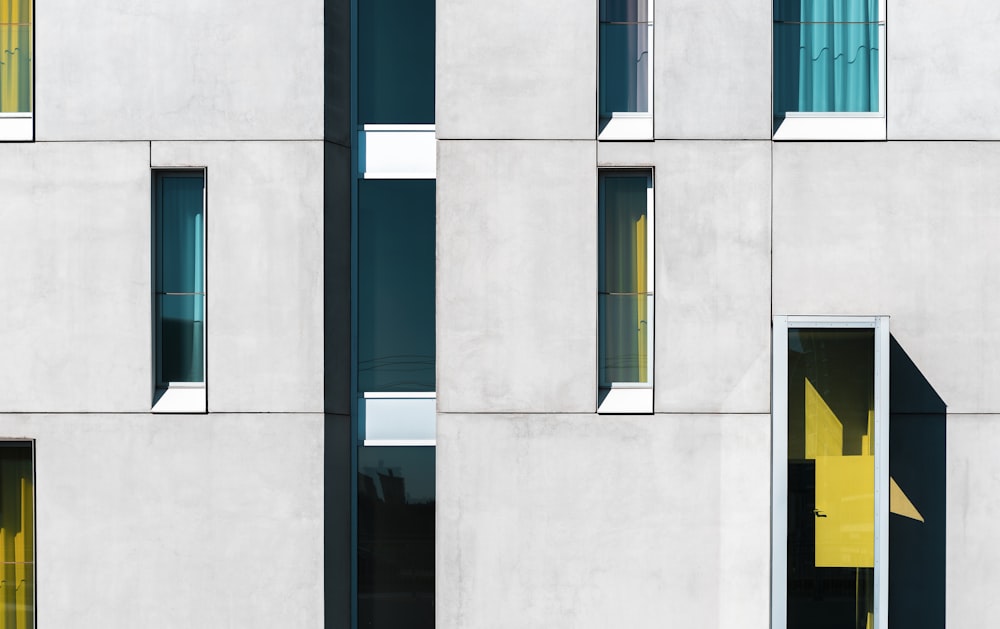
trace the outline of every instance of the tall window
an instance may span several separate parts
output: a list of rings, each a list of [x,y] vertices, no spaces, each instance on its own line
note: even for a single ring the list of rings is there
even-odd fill
[[[886,317],[808,319],[778,316],[774,328],[774,455],[773,580],[773,628],[824,628],[885,629],[887,616],[888,498],[888,321]]]
[[[604,139],[652,139],[652,53],[653,29],[651,3],[647,0],[600,0],[600,85],[599,89],[600,137]]]
[[[33,109],[33,0],[0,0],[0,140],[30,140],[33,136],[31,113]]]
[[[648,171],[604,171],[600,176],[599,334],[599,412],[652,412],[653,282],[652,174]]]
[[[34,625],[34,585],[35,581],[34,558],[34,506],[33,455],[31,442],[0,442],[0,566],[2,573],[0,580],[0,627],[7,629],[31,629]]]
[[[173,171],[155,173],[155,367],[156,387],[160,396],[173,392],[172,399],[182,395],[185,400],[179,412],[204,412],[205,354],[205,334],[204,201],[205,179],[203,171]]]
[[[788,118],[860,118],[884,115],[884,52],[881,47],[885,39],[884,0],[774,0],[774,100],[776,129]]]

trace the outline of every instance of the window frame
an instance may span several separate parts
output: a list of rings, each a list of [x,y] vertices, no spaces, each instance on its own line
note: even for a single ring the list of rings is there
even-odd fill
[[[29,52],[31,58],[29,59],[30,69],[29,84],[31,109],[27,112],[0,112],[0,142],[34,142],[34,124],[35,70],[34,57],[35,53],[34,18],[34,0],[30,4],[30,12],[28,24]],[[5,28],[1,24],[0,28]]]
[[[637,4],[645,2],[648,28],[647,79],[648,112],[626,112],[604,111],[602,105],[602,64],[601,27],[603,23],[600,18],[601,4],[600,0],[597,4],[598,45],[597,56],[597,84],[598,140],[652,140],[654,133],[653,118],[655,98],[654,64],[655,60],[655,22],[654,9],[655,3],[651,0],[636,0]]]
[[[785,112],[780,120],[777,112],[772,111],[773,121],[773,140],[780,141],[824,140],[859,140],[882,141],[887,139],[886,123],[887,99],[886,89],[887,43],[887,0],[878,0],[879,17],[877,31],[879,35],[879,57],[878,61],[879,107],[876,112]],[[774,28],[779,23],[774,17],[774,2],[772,2],[772,55],[774,55]],[[774,63],[772,59],[772,103],[778,79],[774,71]]]
[[[598,174],[598,289],[597,320],[598,326],[597,371],[598,397],[597,414],[651,414],[653,410],[653,393],[655,378],[655,217],[654,205],[655,195],[655,170],[651,167],[623,167],[619,168],[600,168]],[[646,223],[647,331],[647,360],[648,382],[623,382],[605,381],[601,376],[604,351],[604,308],[601,297],[606,291],[603,282],[603,267],[605,263],[606,247],[604,228],[605,222],[605,177],[610,175],[642,177],[646,178]]]
[[[889,316],[774,316],[772,331],[772,374],[771,569],[771,629],[787,629],[787,615],[788,419],[788,337],[790,329],[874,329],[874,402],[873,407],[875,443],[874,604],[874,629],[887,629],[889,600],[889,538],[888,534],[889,502]]]
[[[207,344],[208,321],[207,272],[208,265],[207,250],[208,219],[207,214],[207,169],[203,167],[188,168],[152,168],[151,264],[152,304],[152,380],[153,392],[151,413],[207,413]],[[159,230],[161,181],[173,177],[190,177],[194,175],[200,176],[202,183],[202,227],[200,244],[202,251],[202,343],[202,380],[195,382],[176,381],[164,382],[160,380],[161,342],[160,288],[158,279],[160,259]]]

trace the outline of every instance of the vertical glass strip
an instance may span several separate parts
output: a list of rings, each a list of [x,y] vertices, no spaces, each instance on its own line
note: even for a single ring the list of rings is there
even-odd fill
[[[600,4],[600,65],[599,72],[600,112],[602,116],[607,117],[616,112],[650,112],[649,94],[650,46],[652,39],[652,25],[649,20],[647,0],[602,0]]]
[[[32,13],[32,0],[0,0],[0,113],[31,112],[33,103],[32,74],[33,52]]]
[[[431,447],[359,447],[358,452],[358,626],[368,629],[434,629],[435,449]]]
[[[871,329],[790,329],[788,336],[788,493],[787,516],[787,628],[871,629],[874,625],[875,534],[875,469],[874,384],[875,331]]]
[[[607,386],[616,383],[651,383],[649,364],[649,343],[651,328],[652,287],[649,283],[647,250],[648,242],[647,193],[651,181],[647,173],[602,173],[601,180],[601,256],[599,274],[600,339],[599,373],[601,385]]]
[[[204,382],[204,176],[200,173],[162,173],[157,176],[156,239],[156,328],[157,381],[159,386],[165,386],[172,382]]]
[[[34,500],[32,458],[32,445],[27,442],[9,442],[0,444],[0,568],[3,572],[0,585],[0,627],[15,629],[29,629],[34,626]]]

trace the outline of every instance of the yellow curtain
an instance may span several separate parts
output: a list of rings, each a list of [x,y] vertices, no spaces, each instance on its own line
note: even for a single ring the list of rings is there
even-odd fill
[[[0,582],[0,629],[31,629],[34,625],[34,564],[33,517],[34,513],[30,447],[0,447],[0,564],[2,571]]]
[[[33,107],[32,80],[33,38],[32,24],[33,0],[0,0],[0,113],[31,112]]]

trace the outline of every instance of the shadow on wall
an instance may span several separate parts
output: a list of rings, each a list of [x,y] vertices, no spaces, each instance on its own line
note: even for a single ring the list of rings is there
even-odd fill
[[[890,339],[890,475],[908,499],[923,521],[894,513],[889,518],[889,627],[910,627],[933,628],[945,626],[946,457],[946,405],[896,340]]]

